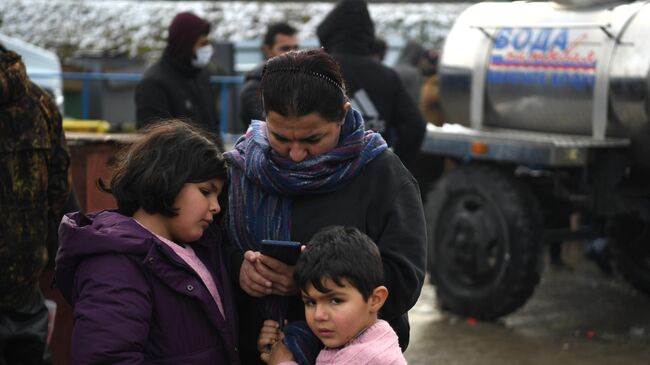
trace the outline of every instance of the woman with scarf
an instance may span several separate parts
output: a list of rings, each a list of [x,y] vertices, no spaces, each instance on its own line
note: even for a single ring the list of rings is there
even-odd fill
[[[234,150],[225,154],[230,163],[231,182],[229,196],[230,226],[233,243],[230,268],[233,278],[243,292],[238,304],[240,319],[240,355],[243,364],[260,363],[256,341],[264,320],[304,320],[304,310],[299,291],[293,280],[293,267],[260,253],[260,242],[265,239],[290,240],[306,243],[321,228],[334,225],[354,226],[372,238],[381,252],[386,286],[391,294],[380,314],[381,318],[387,320],[399,336],[401,349],[405,351],[409,338],[408,310],[417,302],[424,279],[426,230],[418,184],[379,134],[364,129],[364,122],[359,112],[351,108],[339,67],[335,60],[322,50],[290,52],[267,61],[260,86],[260,95],[267,121],[253,121],[246,134],[237,141]]]

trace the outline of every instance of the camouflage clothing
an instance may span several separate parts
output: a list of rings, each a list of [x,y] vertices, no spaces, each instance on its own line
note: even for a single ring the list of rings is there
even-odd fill
[[[0,52],[0,309],[20,308],[33,300],[33,295],[40,295],[37,287],[39,274],[47,262],[46,242],[49,235],[57,235],[48,228],[54,226],[47,221],[60,216],[69,192],[68,170],[70,159],[62,129],[61,115],[51,97],[27,78],[25,68],[20,56],[12,52]]]

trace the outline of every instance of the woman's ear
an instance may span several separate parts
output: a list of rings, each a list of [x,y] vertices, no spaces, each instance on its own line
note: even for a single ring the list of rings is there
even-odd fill
[[[377,286],[370,295],[370,296],[368,301],[370,305],[370,309],[374,312],[378,312],[382,307],[386,300],[388,296],[388,289],[384,286]]]
[[[343,106],[343,118],[340,123],[341,126],[344,125],[347,115],[347,114],[351,108],[351,106],[350,102],[345,102]]]

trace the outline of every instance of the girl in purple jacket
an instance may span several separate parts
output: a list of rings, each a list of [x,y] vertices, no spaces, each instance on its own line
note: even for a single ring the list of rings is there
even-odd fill
[[[221,251],[222,232],[219,225],[221,207],[219,197],[227,176],[226,165],[218,148],[203,132],[181,121],[172,120],[149,127],[119,158],[108,187],[100,180],[100,188],[114,195],[119,209],[86,214],[74,213],[65,216],[59,230],[60,246],[56,260],[56,284],[73,308],[75,321],[72,338],[72,357],[75,364],[103,363],[120,364],[238,364],[234,305]]]

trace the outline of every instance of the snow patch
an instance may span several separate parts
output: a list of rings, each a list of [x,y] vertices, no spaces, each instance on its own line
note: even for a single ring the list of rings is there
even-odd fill
[[[262,38],[268,23],[285,20],[298,27],[300,39],[316,39],[316,27],[335,4],[322,2],[307,3],[287,2],[279,3],[235,1],[227,2],[192,1],[175,2],[165,1],[140,1],[20,0],[0,0],[0,32],[55,51],[63,60],[79,51],[133,57],[164,48],[168,26],[175,14],[184,11],[192,11],[209,20],[212,25],[211,37],[216,40],[235,42]],[[377,34],[384,37],[415,38],[428,46],[440,45],[456,17],[472,3],[382,3],[369,5]]]

